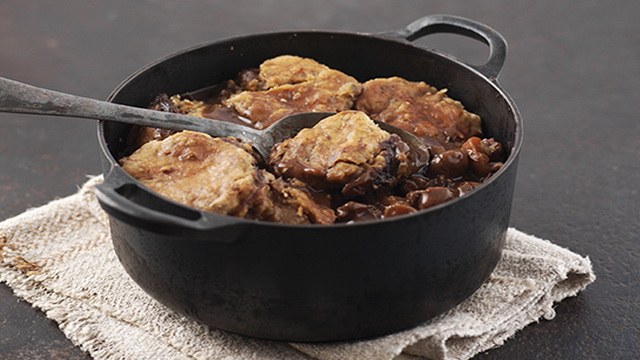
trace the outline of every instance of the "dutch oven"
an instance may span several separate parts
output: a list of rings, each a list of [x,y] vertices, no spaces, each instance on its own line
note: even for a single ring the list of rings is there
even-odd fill
[[[98,127],[105,182],[96,188],[96,196],[109,217],[111,235],[116,254],[130,277],[151,296],[174,311],[212,327],[247,336],[284,341],[332,341],[373,337],[412,327],[445,312],[472,295],[490,275],[500,258],[508,226],[522,136],[521,115],[510,97],[496,81],[506,58],[507,46],[502,36],[491,28],[467,19],[444,15],[422,17],[403,29],[376,34],[317,31],[276,32],[236,37],[187,48],[148,65],[127,78],[111,94],[108,101],[145,108],[158,93],[180,94],[212,86],[237,74],[241,69],[257,67],[264,60],[285,54],[307,57],[350,75],[362,82],[373,78],[397,76],[447,89],[450,97],[462,102],[467,110],[482,116],[485,135],[500,141],[509,154],[504,166],[490,179],[469,194],[419,212],[388,219],[351,224],[317,225],[288,225],[230,217],[202,211],[168,200],[144,187],[122,170],[117,161],[126,151],[126,140],[130,125],[102,121]],[[483,41],[491,48],[487,63],[474,67],[451,56],[411,43],[419,37],[438,32],[456,33]]]

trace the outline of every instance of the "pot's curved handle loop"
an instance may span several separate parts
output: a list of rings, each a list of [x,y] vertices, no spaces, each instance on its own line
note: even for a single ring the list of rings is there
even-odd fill
[[[384,37],[404,39],[410,42],[430,34],[439,33],[453,33],[469,37],[483,42],[489,46],[490,50],[489,58],[485,64],[477,66],[466,64],[475,69],[493,82],[499,75],[505,63],[508,49],[506,41],[502,35],[490,27],[481,23],[462,17],[450,15],[430,15],[421,18],[411,23],[403,29],[390,31],[377,34]]]
[[[228,231],[221,231],[227,229],[240,222],[240,219],[214,214],[207,214],[201,211],[189,208],[162,198],[137,182],[116,165],[105,177],[105,181],[94,188],[94,193],[101,206],[109,215],[143,229],[163,234],[180,236],[186,234],[190,237],[198,237],[198,234],[209,239],[212,230],[218,230],[216,238],[221,241],[233,241],[224,235]]]

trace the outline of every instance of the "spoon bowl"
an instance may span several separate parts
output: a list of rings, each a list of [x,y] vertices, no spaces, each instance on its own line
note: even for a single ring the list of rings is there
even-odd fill
[[[205,133],[215,137],[231,136],[251,144],[263,160],[268,159],[272,146],[294,136],[302,129],[312,127],[320,121],[335,113],[321,112],[310,112],[291,115],[279,120],[264,130],[259,130],[243,125],[216,120],[122,105],[64,93],[33,86],[16,81],[0,77],[0,112],[58,116],[111,121],[174,130],[189,130]],[[403,130],[381,122],[375,122],[388,132],[397,134],[409,145],[420,161],[429,161],[429,151],[422,141],[415,136]]]

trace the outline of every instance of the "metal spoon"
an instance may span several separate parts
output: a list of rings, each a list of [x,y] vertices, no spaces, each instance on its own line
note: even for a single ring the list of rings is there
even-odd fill
[[[264,130],[259,130],[242,125],[210,119],[146,109],[112,103],[73,95],[37,87],[0,77],[0,112],[59,116],[103,120],[174,130],[188,130],[202,132],[216,137],[231,136],[246,142],[251,142],[254,148],[263,159],[268,159],[272,146],[296,135],[301,129],[312,127],[321,120],[335,113],[316,112],[302,113],[288,116],[276,122]],[[398,134],[413,150],[419,159],[429,159],[429,151],[422,141],[408,132],[381,122],[377,122],[380,127],[389,132]]]

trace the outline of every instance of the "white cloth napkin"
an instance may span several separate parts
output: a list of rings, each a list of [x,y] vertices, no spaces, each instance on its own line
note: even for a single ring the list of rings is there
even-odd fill
[[[554,317],[553,304],[569,296],[574,296],[595,279],[589,259],[541,239],[509,229],[503,257],[493,274],[474,295],[452,310],[415,328],[372,340],[333,344],[286,343],[253,339],[206,327],[174,313],[152,299],[131,280],[118,262],[110,240],[106,216],[95,199],[92,188],[101,181],[101,177],[93,177],[75,194],[34,209],[0,223],[0,279],[13,289],[16,294],[40,309],[50,318],[55,320],[68,338],[96,359],[301,359],[360,359],[383,360],[411,357],[430,359],[468,359],[478,353],[500,345],[517,331],[541,318],[550,319]]]

